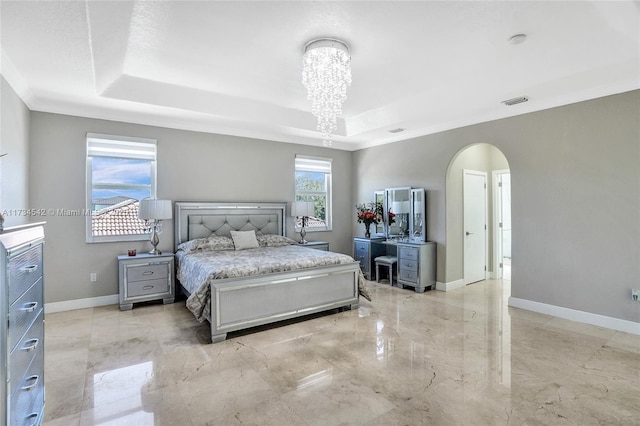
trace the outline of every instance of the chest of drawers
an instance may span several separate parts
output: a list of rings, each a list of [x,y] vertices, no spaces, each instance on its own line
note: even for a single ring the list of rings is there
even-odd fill
[[[415,291],[420,293],[424,292],[427,287],[435,288],[436,280],[436,246],[434,242],[420,243],[422,244],[406,243],[397,243],[398,271],[398,284],[404,286],[409,286],[414,287]]]
[[[0,355],[2,368],[2,381],[0,388],[2,407],[0,411],[1,419],[0,423],[10,425],[37,425],[41,424],[44,408],[44,294],[43,255],[44,233],[43,224],[33,224],[0,230],[0,261],[2,268],[0,275],[2,294],[0,307],[2,318],[8,318],[8,321],[1,321],[2,336]]]

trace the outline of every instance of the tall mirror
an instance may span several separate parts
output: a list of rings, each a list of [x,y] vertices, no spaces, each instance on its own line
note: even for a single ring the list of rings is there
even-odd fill
[[[401,187],[399,188],[389,188],[385,189],[384,221],[386,225],[386,238],[405,239],[409,234],[409,227],[411,207],[411,187]]]
[[[385,227],[384,214],[383,215],[384,209],[384,191],[374,191],[374,200],[375,204],[376,214],[378,218],[378,223],[375,225],[374,236],[379,237],[386,237]]]
[[[422,242],[426,241],[426,229],[425,200],[425,192],[424,188],[411,189],[411,204],[412,210],[409,227],[409,241],[418,242]]]

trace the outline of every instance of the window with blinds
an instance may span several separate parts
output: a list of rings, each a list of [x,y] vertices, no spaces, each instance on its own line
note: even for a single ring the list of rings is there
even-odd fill
[[[146,223],[138,217],[139,201],[143,198],[156,196],[156,158],[157,146],[155,140],[139,138],[88,133],[86,141],[87,145],[86,167],[87,213],[87,223],[86,242],[126,241],[147,239],[149,230]]]
[[[309,218],[306,229],[309,231],[331,230],[331,201],[332,159],[328,158],[313,157],[297,155],[295,158],[295,201],[309,201],[314,203],[314,215]],[[296,229],[300,228],[301,223],[296,223]]]

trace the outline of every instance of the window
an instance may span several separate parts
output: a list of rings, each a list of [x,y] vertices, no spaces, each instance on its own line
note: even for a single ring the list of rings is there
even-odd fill
[[[138,218],[139,200],[147,197],[156,198],[156,140],[87,133],[86,181],[87,193],[86,199],[87,223],[86,242],[101,242],[142,240],[148,238],[149,229],[145,221]]]
[[[308,224],[306,229],[310,231],[331,230],[331,218],[332,214],[331,203],[331,181],[332,173],[331,168],[332,160],[327,158],[296,156],[295,161],[295,201],[309,201],[314,202],[315,208],[315,214],[309,218]],[[300,223],[296,223],[296,230],[300,227]]]

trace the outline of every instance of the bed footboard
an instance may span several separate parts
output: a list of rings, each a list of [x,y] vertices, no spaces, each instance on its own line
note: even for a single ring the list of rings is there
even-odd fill
[[[358,283],[359,267],[358,263],[353,263],[267,276],[238,280],[221,280],[211,284],[211,338],[213,343],[225,340],[228,332],[337,308],[357,309],[359,302]]]

